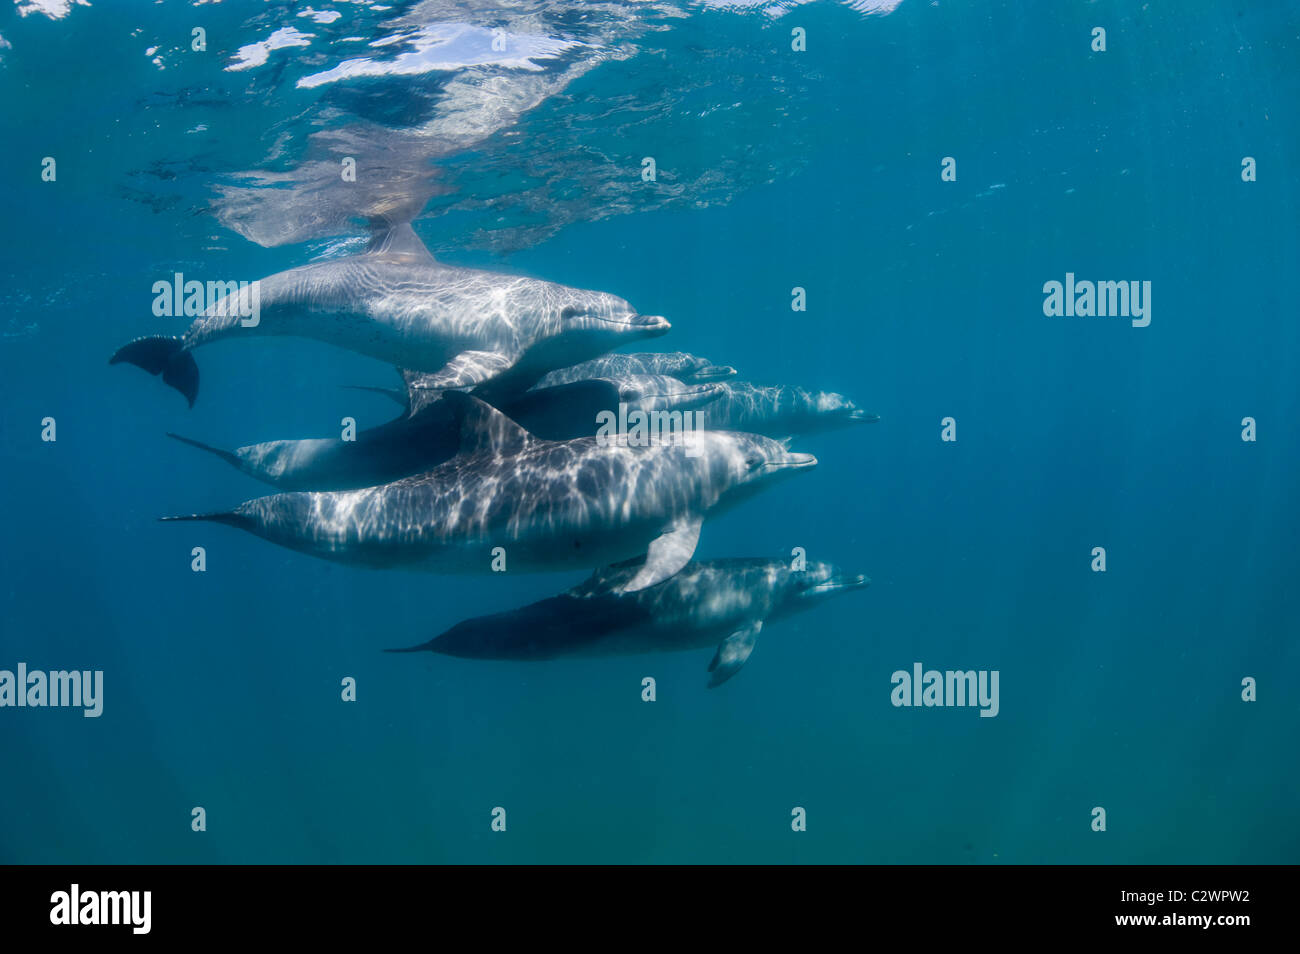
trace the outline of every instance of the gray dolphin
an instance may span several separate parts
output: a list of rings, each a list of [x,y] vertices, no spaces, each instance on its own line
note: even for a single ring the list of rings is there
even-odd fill
[[[608,565],[645,553],[645,562],[624,588],[637,591],[672,576],[692,558],[706,514],[734,504],[778,478],[816,465],[813,455],[788,452],[784,444],[766,437],[720,431],[699,432],[684,441],[584,438],[556,443],[535,438],[488,404],[461,392],[446,394],[460,420],[461,448],[456,457],[424,474],[364,490],[278,494],[247,501],[230,512],[169,517],[162,520],[209,520],[241,528],[280,545],[329,560],[373,567],[404,567],[451,573],[490,572],[495,548],[505,548],[509,569],[535,572]]]
[[[845,396],[833,392],[813,391],[791,386],[762,386],[744,382],[727,381],[720,384],[721,396],[702,411],[702,426],[782,437],[814,434],[859,423],[879,421],[878,415],[865,412]]]
[[[248,445],[228,451],[170,432],[168,436],[217,456],[246,475],[284,490],[349,490],[383,484],[426,471],[454,457],[459,447],[459,429],[451,409],[438,403],[413,416],[405,415],[378,426],[357,431],[354,442],[335,438],[283,439]]]
[[[387,483],[430,470],[452,458],[460,447],[459,425],[451,403],[439,397],[390,422],[357,432],[353,441],[331,438],[268,441],[227,451],[173,433],[168,436],[218,456],[245,474],[284,490],[350,490]],[[722,394],[719,384],[691,385],[666,376],[630,375],[618,378],[601,378],[533,390],[500,402],[496,407],[533,435],[548,440],[565,440],[597,433],[597,415],[605,409],[617,413],[620,403],[632,411],[671,413],[699,409]]]
[[[812,607],[831,596],[869,586],[865,576],[846,573],[827,563],[809,563],[803,571],[793,571],[787,562],[748,558],[692,562],[666,581],[636,592],[622,592],[622,586],[638,572],[639,563],[598,570],[589,580],[563,594],[513,610],[465,620],[425,644],[389,652],[427,651],[465,658],[531,660],[685,650],[718,646],[709,669],[712,688],[732,677],[746,661],[764,624]]]
[[[671,326],[663,317],[640,315],[622,298],[533,279],[439,264],[407,223],[380,234],[366,253],[312,264],[275,274],[259,282],[259,314],[256,326],[244,327],[239,295],[224,296],[192,323],[183,337],[143,337],[121,347],[109,363],[128,362],[161,377],[194,404],[200,375],[191,351],[210,342],[244,336],[290,335],[315,339],[426,374],[429,387],[452,388],[479,385],[491,379],[504,389],[526,390],[548,371],[592,358],[619,346],[665,334]]]
[[[683,352],[610,354],[549,372],[534,385],[534,390],[593,379],[614,379],[632,376],[668,376],[689,384],[701,384],[724,381],[736,375],[736,369],[729,366],[716,365],[704,358]],[[372,386],[345,386],[354,389],[383,394],[405,408],[413,401],[435,399],[439,385],[423,374],[399,369],[404,385],[401,389]]]
[[[545,387],[593,378],[634,374],[668,375],[688,383],[706,383],[722,381],[735,376],[737,369],[723,365],[716,365],[706,359],[684,352],[665,352],[661,353],[632,353],[607,355],[550,372],[537,382],[537,387]]]

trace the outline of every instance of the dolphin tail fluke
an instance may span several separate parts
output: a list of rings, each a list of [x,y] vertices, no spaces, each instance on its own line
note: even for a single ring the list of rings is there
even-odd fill
[[[240,460],[232,453],[171,432],[166,432],[168,436],[190,446],[194,447],[212,454],[225,461],[236,468],[240,467]]]
[[[136,339],[118,349],[109,360],[110,365],[126,361],[154,375],[161,375],[164,382],[184,395],[191,408],[198,394],[199,369],[191,353],[184,348],[182,339],[178,337],[152,336]]]

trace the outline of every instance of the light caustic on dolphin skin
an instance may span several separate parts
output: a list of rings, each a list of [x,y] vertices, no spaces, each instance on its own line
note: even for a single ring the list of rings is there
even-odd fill
[[[667,375],[687,383],[700,384],[724,381],[735,376],[738,372],[733,367],[715,364],[703,358],[683,352],[665,352],[661,353],[642,353],[612,354],[550,372],[537,383],[539,387],[557,385],[591,378],[616,377],[627,375]]]
[[[756,435],[717,431],[699,433],[696,455],[686,455],[679,444],[659,442],[644,446],[586,438],[560,442],[537,439],[490,406],[467,394],[447,393],[460,421],[460,453],[427,473],[385,485],[347,492],[286,493],[250,500],[229,512],[162,519],[207,520],[239,527],[278,544],[329,560],[375,567],[405,567],[455,573],[489,572],[493,548],[507,547],[512,570],[541,571],[606,565],[646,554],[645,563],[624,587],[633,592],[672,576],[692,558],[706,514],[734,504],[781,477],[815,466],[813,455],[790,452],[782,442]]]
[[[745,382],[724,381],[719,385],[720,397],[702,410],[700,417],[704,427],[733,430],[775,436],[808,435],[880,420],[878,415],[864,411],[844,395],[832,392],[814,391],[792,386],[760,386]]]
[[[721,382],[736,376],[736,368],[715,364],[707,359],[683,352],[610,354],[551,371],[541,377],[531,390],[536,391],[556,386],[592,380],[616,380],[629,377],[658,376],[672,377],[687,384],[700,385]],[[403,380],[403,388],[364,386],[346,386],[354,389],[379,393],[389,397],[403,407],[412,408],[412,401],[425,401],[437,399],[437,387],[431,382],[432,376],[409,370],[399,370]]]

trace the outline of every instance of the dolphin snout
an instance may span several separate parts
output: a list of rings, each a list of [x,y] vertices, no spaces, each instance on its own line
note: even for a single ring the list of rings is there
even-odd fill
[[[622,399],[627,400],[640,400],[646,404],[675,409],[689,410],[702,407],[717,400],[722,396],[723,390],[720,385],[705,384],[687,386],[677,390],[650,394],[641,394],[634,392]]]
[[[846,419],[851,421],[872,423],[880,421],[880,417],[878,414],[870,413],[858,408],[854,408],[846,414]]]
[[[799,469],[808,469],[816,466],[818,462],[814,455],[806,453],[791,453],[785,459],[772,462],[771,466],[782,467],[787,467]]]
[[[700,404],[705,404],[719,399],[724,392],[722,386],[715,384],[700,384],[687,388],[686,395],[694,401]]]
[[[701,382],[708,382],[725,380],[736,376],[738,372],[733,366],[716,366],[710,365],[697,370],[692,374],[695,380]]]
[[[655,315],[635,315],[630,322],[632,327],[655,336],[667,333],[672,326],[664,317]]]
[[[870,586],[871,580],[863,574],[850,574],[836,571],[827,578],[810,586],[808,592],[820,594],[827,594],[847,590],[862,588]]]

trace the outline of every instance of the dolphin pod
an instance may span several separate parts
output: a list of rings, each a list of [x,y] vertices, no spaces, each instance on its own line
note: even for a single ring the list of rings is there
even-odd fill
[[[626,592],[622,585],[639,571],[640,561],[599,570],[582,584],[558,596],[512,610],[463,621],[425,644],[389,652],[426,651],[474,659],[545,660],[568,657],[630,654],[718,647],[709,668],[711,689],[732,677],[747,660],[764,625],[813,607],[829,597],[865,587],[871,582],[860,574],[847,574],[832,565],[814,562],[796,571],[785,561],[748,558],[691,562],[670,578],[637,592]]]
[[[142,337],[118,349],[109,362],[137,364],[195,402],[200,376],[192,352],[209,341],[283,334],[323,341],[403,368],[401,389],[363,388],[391,396],[403,409],[395,419],[344,438],[269,441],[228,451],[171,433],[283,492],[245,501],[229,511],[162,517],[163,521],[208,521],[235,527],[289,549],[346,565],[449,573],[530,572],[599,568],[587,582],[550,600],[459,624],[418,649],[471,658],[534,659],[717,646],[709,686],[720,685],[744,665],[764,624],[868,582],[823,563],[796,569],[778,561],[745,559],[692,562],[705,519],[816,463],[816,457],[788,450],[792,438],[876,420],[841,394],[736,381],[737,370],[685,352],[610,354],[613,349],[668,332],[666,319],[639,314],[622,298],[532,279],[443,265],[435,260],[407,223],[378,232],[365,253],[282,271],[259,282],[258,317],[249,322],[230,295],[208,306],[181,337]],[[627,411],[691,422],[684,434],[610,435],[600,418],[627,421]]]

